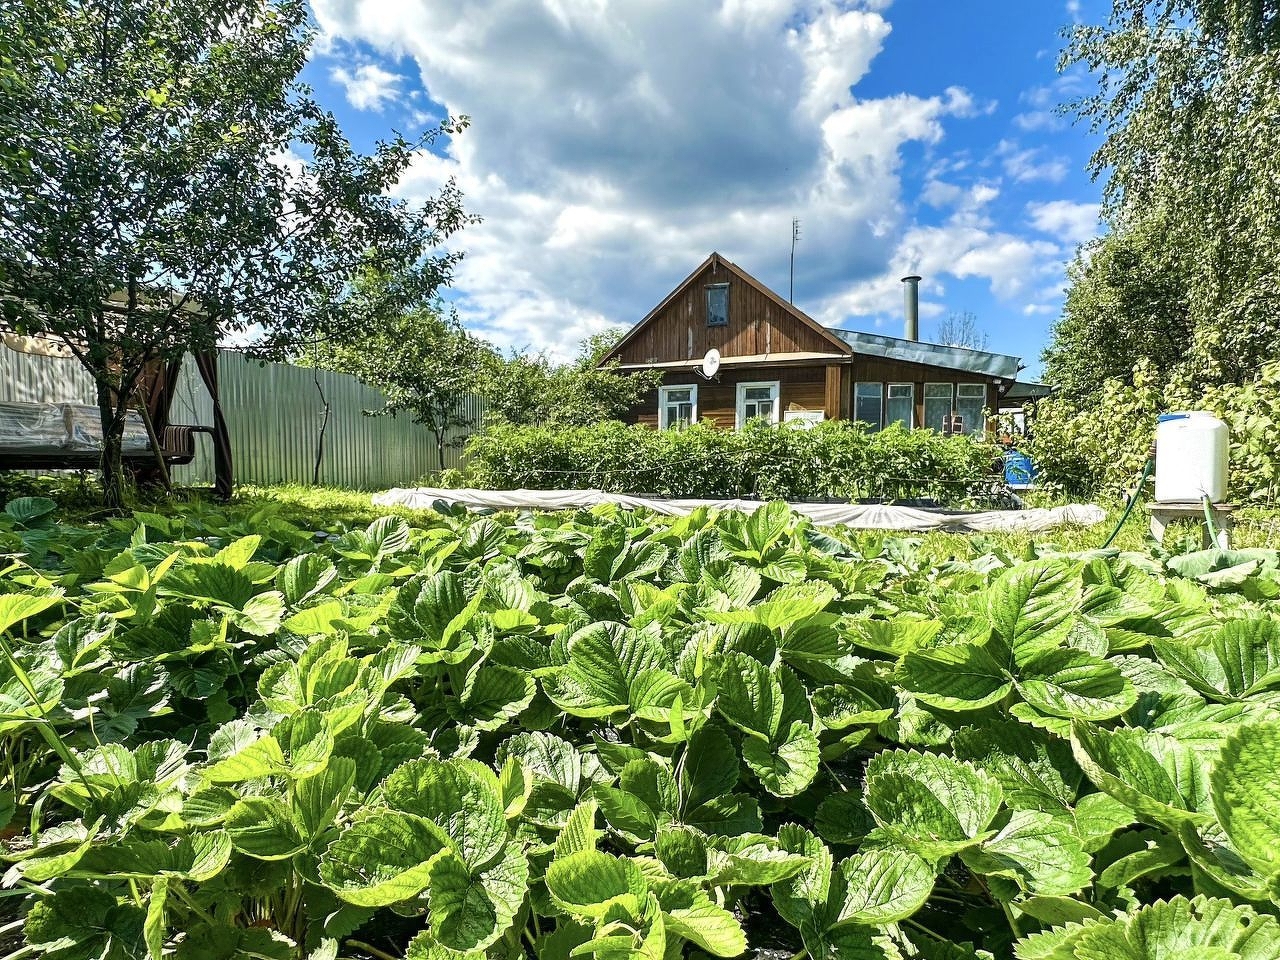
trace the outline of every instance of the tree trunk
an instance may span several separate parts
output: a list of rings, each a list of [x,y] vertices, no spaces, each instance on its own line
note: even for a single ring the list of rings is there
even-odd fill
[[[97,385],[97,396],[102,428],[103,445],[100,459],[104,506],[111,509],[118,509],[124,506],[124,480],[122,462],[122,445],[124,426],[123,397],[118,408],[113,399],[111,386],[99,379]]]

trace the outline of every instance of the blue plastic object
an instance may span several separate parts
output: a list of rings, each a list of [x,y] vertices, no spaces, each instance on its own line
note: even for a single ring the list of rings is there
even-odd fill
[[[1010,451],[1004,454],[1004,475],[1006,483],[1012,486],[1027,486],[1034,482],[1036,474],[1035,466],[1027,455],[1017,451]]]

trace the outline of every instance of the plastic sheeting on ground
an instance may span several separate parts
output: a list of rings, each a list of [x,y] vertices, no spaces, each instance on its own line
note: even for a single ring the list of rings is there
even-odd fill
[[[824,525],[842,525],[855,528],[918,531],[1039,531],[1065,525],[1092,526],[1105,520],[1105,510],[1095,505],[1069,505],[1052,508],[974,512],[937,510],[877,504],[790,503],[791,510]],[[590,490],[501,490],[422,488],[397,488],[373,496],[374,505],[427,509],[440,500],[449,505],[502,510],[525,509],[559,511],[589,508],[605,503],[633,509],[646,509],[663,515],[685,515],[700,507],[752,512],[761,505],[760,501],[736,499],[722,500],[698,499],[655,499]]]

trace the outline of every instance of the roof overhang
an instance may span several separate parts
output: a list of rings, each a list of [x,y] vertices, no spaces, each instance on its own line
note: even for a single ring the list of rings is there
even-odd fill
[[[1050,396],[1057,390],[1054,386],[1031,381],[1018,381],[1013,384],[1005,394],[1003,399],[1012,402],[1025,402]]]
[[[847,364],[853,360],[851,354],[818,352],[784,352],[780,353],[721,357],[721,368],[727,368],[762,365],[777,366]],[[686,360],[644,363],[619,364],[616,368],[622,371],[632,371],[656,369],[676,369],[699,368],[702,363],[702,358],[691,358]]]
[[[837,330],[833,331],[850,345],[855,353],[864,356],[875,356],[899,361],[963,371],[1002,380],[1016,380],[1020,362],[1017,356],[1007,355],[854,331]]]

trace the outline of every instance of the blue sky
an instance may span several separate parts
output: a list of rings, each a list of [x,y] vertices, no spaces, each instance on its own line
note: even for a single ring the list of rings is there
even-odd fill
[[[1021,356],[1032,377],[1062,302],[1065,266],[1079,243],[1095,235],[1099,188],[1083,169],[1097,142],[1082,128],[1053,115],[1054,106],[1090,89],[1087,75],[1057,73],[1061,29],[1073,21],[1102,22],[1109,5],[1096,0],[356,0],[311,0],[323,35],[304,76],[357,143],[365,146],[394,129],[414,133],[448,114],[468,114],[473,125],[457,139],[419,157],[399,189],[408,198],[429,196],[451,175],[462,185],[468,210],[485,218],[454,241],[466,254],[450,295],[467,325],[499,346],[571,356],[582,337],[639,319],[714,249],[786,295],[791,217],[802,219],[795,280],[797,305],[828,325],[901,335],[901,275],[922,273],[922,328],[926,340],[950,313],[973,312],[993,349]]]

